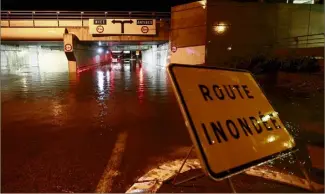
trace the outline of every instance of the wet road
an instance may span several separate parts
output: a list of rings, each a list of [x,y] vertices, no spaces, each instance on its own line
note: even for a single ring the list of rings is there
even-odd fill
[[[125,192],[134,181],[152,168],[163,162],[184,157],[191,143],[184,124],[176,99],[164,68],[150,65],[143,66],[126,64],[125,65],[111,64],[93,70],[82,72],[77,76],[66,73],[26,74],[19,76],[2,76],[1,100],[2,104],[2,136],[1,140],[2,156],[2,192]],[[308,126],[312,122],[323,126],[323,104],[316,103],[311,105],[310,98],[307,103],[303,100],[290,99],[287,95],[294,92],[272,88],[268,90],[282,119],[281,111],[283,111],[286,125],[291,127],[295,137],[302,139],[301,145],[305,145],[307,141],[299,127],[295,127],[292,123],[301,121],[300,116],[292,116],[293,107],[298,104],[305,115],[317,107],[312,120],[304,117],[303,123]],[[293,159],[288,158],[283,161],[273,165],[283,169],[292,164]],[[308,152],[302,152],[304,160],[309,161]],[[323,91],[312,98],[323,98]],[[311,141],[315,141],[320,144],[324,140],[315,140],[311,135]],[[296,102],[292,106],[287,102]]]
[[[166,70],[159,68],[141,67],[134,65],[119,65],[115,64],[105,66],[93,71],[82,72],[79,76],[75,77],[64,73],[52,73],[40,75],[28,75],[8,83],[2,87],[2,192],[95,192],[103,176],[107,179],[101,185],[110,184],[106,191],[117,192],[125,192],[128,185],[132,184],[135,177],[142,175],[153,165],[181,147],[190,145],[190,141],[186,132],[178,106],[167,78]],[[109,172],[104,173],[107,167]]]

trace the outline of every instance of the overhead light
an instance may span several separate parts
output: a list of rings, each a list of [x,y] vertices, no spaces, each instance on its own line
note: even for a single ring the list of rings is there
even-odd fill
[[[98,48],[97,51],[98,53],[102,53],[103,51],[103,49],[102,48]]]
[[[224,23],[221,23],[216,26],[214,26],[214,31],[218,34],[222,34],[227,30],[228,26],[228,25]]]
[[[123,53],[127,53],[127,54],[131,52],[129,51],[123,51]]]
[[[100,47],[102,43],[101,42],[100,40],[98,44]]]
[[[294,0],[293,3],[294,4],[314,4],[314,0]]]
[[[113,53],[121,53],[121,51],[110,51]]]

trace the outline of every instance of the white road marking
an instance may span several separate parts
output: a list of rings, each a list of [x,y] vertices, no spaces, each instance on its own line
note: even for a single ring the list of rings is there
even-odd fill
[[[160,187],[162,186],[163,182],[175,176],[183,161],[182,159],[164,163],[157,168],[151,170],[143,176],[138,179],[125,193],[153,193],[157,192]],[[259,166],[256,166],[245,171],[244,173],[252,176],[256,176],[275,181],[283,183],[286,183],[290,185],[294,185],[301,188],[308,189],[310,188],[306,180],[293,175],[289,175],[279,172],[272,170],[266,169]],[[181,172],[182,173],[193,169],[197,169],[201,168],[201,166],[198,159],[188,159],[185,164]],[[324,186],[316,183],[312,181],[312,185],[318,190],[324,189]]]
[[[160,188],[164,181],[165,181],[174,176],[175,176],[183,162],[183,159],[167,162],[161,165],[157,168],[155,168],[151,170],[143,176],[139,178],[136,182],[132,187],[125,192],[127,193],[138,193],[136,192],[154,193]],[[183,167],[181,173],[185,172],[192,169],[197,169],[201,168],[199,161],[196,159],[188,159]]]
[[[128,135],[127,132],[124,132],[119,134],[112,153],[109,161],[101,178],[98,184],[95,192],[98,193],[109,193],[111,190],[113,182],[114,177],[116,177],[119,173],[118,169],[120,165],[122,156],[124,152],[126,144],[126,140]]]

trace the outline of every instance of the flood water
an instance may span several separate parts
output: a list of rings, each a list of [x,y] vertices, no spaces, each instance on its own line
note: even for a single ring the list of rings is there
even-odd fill
[[[2,75],[1,92],[1,110],[2,136],[1,140],[2,156],[2,192],[93,192],[98,189],[106,168],[111,169],[106,178],[109,183],[106,190],[112,192],[125,192],[134,180],[162,162],[184,157],[191,143],[165,68],[149,64],[145,65],[133,64],[109,64],[95,69],[83,72],[77,75],[65,73],[24,73],[20,75]],[[313,132],[309,140],[303,138],[302,130],[298,123],[302,114],[306,125],[319,124],[323,126],[323,99],[323,91],[314,95],[296,97],[294,91],[274,87],[266,90],[279,113],[283,112],[285,125],[293,132],[295,137],[302,140],[303,144],[314,141]],[[284,163],[274,164],[277,168],[287,168],[287,163],[292,160],[287,158]],[[303,153],[304,160],[309,161],[308,153]],[[295,111],[301,111],[300,116],[295,116]],[[321,143],[318,137],[316,143]]]

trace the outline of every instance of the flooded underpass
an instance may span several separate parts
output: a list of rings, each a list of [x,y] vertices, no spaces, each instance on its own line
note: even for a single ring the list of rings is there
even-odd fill
[[[39,73],[27,72],[14,75],[6,74],[1,74],[2,136],[2,192],[124,192],[140,177],[150,170],[166,162],[184,158],[192,145],[179,108],[165,67],[154,64],[126,63],[127,64],[113,63],[76,74],[63,73]],[[323,150],[323,118],[324,96],[323,75],[306,75],[308,78],[298,78],[306,81],[288,82],[281,82],[264,86],[265,91],[287,128],[296,139],[299,149],[297,155],[305,166],[314,182],[323,183],[323,174],[313,171],[314,167],[308,146],[315,146]],[[304,177],[293,155],[264,165],[265,168],[273,168],[286,173]],[[254,182],[255,178],[247,181]],[[285,78],[289,76],[280,74]],[[279,188],[278,192],[284,191]]]

